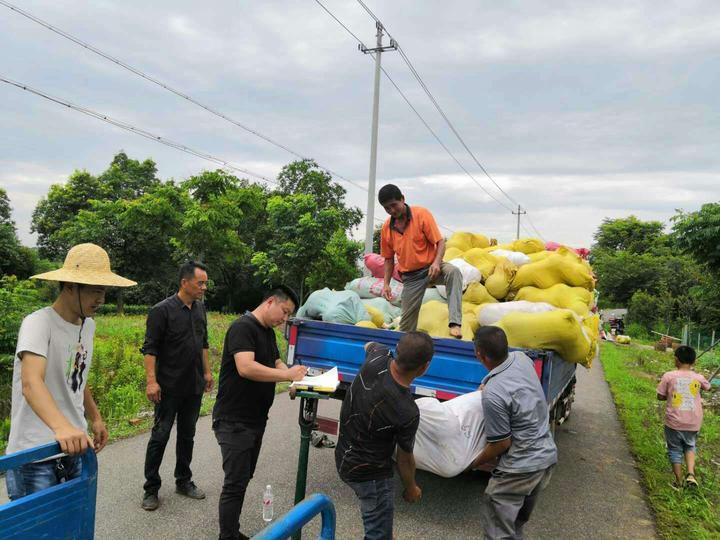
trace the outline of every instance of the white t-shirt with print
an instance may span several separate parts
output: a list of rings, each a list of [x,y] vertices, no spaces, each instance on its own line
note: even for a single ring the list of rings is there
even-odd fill
[[[87,431],[87,423],[84,416],[83,396],[89,375],[92,356],[95,325],[93,319],[87,318],[82,328],[82,334],[79,342],[80,326],[67,322],[51,307],[46,307],[29,315],[23,320],[19,333],[14,363],[12,395],[11,425],[7,453],[17,452],[55,441],[54,433],[34,412],[24,397],[22,391],[20,352],[30,352],[46,358],[45,383],[60,411],[72,425]]]

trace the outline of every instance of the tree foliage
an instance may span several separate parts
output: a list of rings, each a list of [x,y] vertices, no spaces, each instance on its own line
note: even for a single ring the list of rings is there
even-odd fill
[[[720,274],[720,203],[709,203],[703,205],[699,211],[688,213],[680,212],[673,217],[673,229],[677,246],[686,253],[690,254],[698,261],[707,265],[711,271]]]

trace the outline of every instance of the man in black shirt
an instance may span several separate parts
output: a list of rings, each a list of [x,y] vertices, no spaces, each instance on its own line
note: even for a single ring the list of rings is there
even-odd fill
[[[297,306],[297,297],[291,289],[281,286],[269,293],[261,304],[253,311],[247,313],[232,323],[225,337],[217,398],[213,411],[213,428],[221,450],[225,476],[219,503],[220,540],[230,539],[234,540],[249,538],[239,531],[239,520],[247,486],[255,471],[269,410],[274,400],[276,382],[302,380],[306,373],[306,368],[298,365],[288,368],[281,360],[276,341],[274,328],[286,322]]]
[[[194,499],[205,499],[205,493],[194,484],[190,467],[194,443],[195,428],[199,415],[203,391],[208,392],[213,388],[213,380],[209,364],[207,321],[205,309],[201,301],[206,290],[208,281],[207,268],[201,263],[191,261],[182,265],[180,269],[180,283],[178,293],[153,306],[147,318],[145,340],[141,351],[144,355],[147,382],[146,395],[155,404],[154,423],[146,454],[144,494],[142,508],[146,510],[156,510],[159,505],[158,492],[161,485],[159,470],[174,421],[177,416],[176,466],[175,470],[176,492]]]
[[[405,489],[403,495],[407,502],[417,502],[422,497],[422,491],[415,481],[414,440],[419,421],[419,412],[409,388],[413,380],[426,372],[435,349],[432,340],[426,333],[409,332],[400,339],[397,346],[397,359],[385,345],[373,342],[366,344],[366,359],[344,399],[340,416],[340,431],[335,454],[336,466],[341,479],[351,487],[359,499],[365,532],[365,540],[392,540],[394,503],[392,455],[397,446],[397,466]]]

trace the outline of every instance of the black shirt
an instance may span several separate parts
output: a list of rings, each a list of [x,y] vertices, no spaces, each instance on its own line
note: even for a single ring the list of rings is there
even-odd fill
[[[176,294],[152,306],[147,318],[145,339],[141,352],[146,355],[156,356],[156,377],[163,393],[176,396],[198,395],[203,393],[205,385],[202,358],[204,349],[209,349],[206,312],[203,303],[194,300],[189,309]]]
[[[357,482],[386,479],[392,476],[392,455],[396,445],[406,452],[412,453],[419,420],[419,411],[409,390],[395,381],[390,372],[390,364],[393,358],[392,354],[386,346],[372,342],[368,347],[365,361],[344,399],[340,416],[340,431],[335,453],[336,466],[340,476],[344,481]]]
[[[221,420],[233,422],[240,422],[251,426],[264,427],[267,421],[268,412],[274,400],[275,382],[258,382],[242,377],[237,370],[234,355],[239,352],[253,352],[255,361],[265,366],[273,368],[280,357],[273,328],[264,327],[249,311],[232,323],[225,337],[216,403],[213,410],[213,421]]]

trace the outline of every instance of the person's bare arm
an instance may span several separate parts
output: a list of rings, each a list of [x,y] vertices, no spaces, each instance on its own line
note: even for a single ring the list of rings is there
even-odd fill
[[[384,281],[382,295],[386,300],[391,301],[392,299],[392,294],[390,285],[392,276],[394,271],[394,257],[392,258],[385,258],[384,263]]]
[[[88,386],[85,386],[83,400],[86,418],[90,424],[93,435],[93,445],[96,453],[101,451],[105,446],[108,440],[108,431],[106,426],[97,407],[96,403]]]
[[[63,452],[71,455],[83,453],[93,442],[83,430],[76,427],[61,413],[45,382],[45,376],[47,361],[44,357],[26,351],[22,353],[21,370],[22,391],[24,397],[32,409],[37,415],[54,433],[55,439],[59,442]]]
[[[486,463],[495,459],[504,453],[510,448],[512,441],[513,440],[509,437],[500,441],[488,443],[478,457],[474,460],[469,469],[473,469],[484,463]]]
[[[415,480],[416,467],[413,453],[406,452],[399,447],[397,449],[397,466],[404,488],[403,498],[408,502],[418,502],[422,496],[422,490],[417,484]]]
[[[283,370],[287,370],[289,369],[287,365],[279,358],[275,360],[275,367],[278,369]]]
[[[255,354],[251,351],[244,351],[233,354],[237,370],[240,375],[247,379],[259,382],[272,382],[295,381],[302,380],[308,370],[304,366],[296,365],[286,369],[272,368],[261,364],[254,359]]]
[[[213,387],[214,383],[210,364],[209,359],[209,349],[203,349],[202,354],[203,370],[204,372],[205,390],[206,393],[211,391]]]
[[[144,364],[146,375],[146,395],[149,400],[154,403],[159,403],[161,399],[161,390],[156,378],[156,357],[147,353],[144,357]]]

